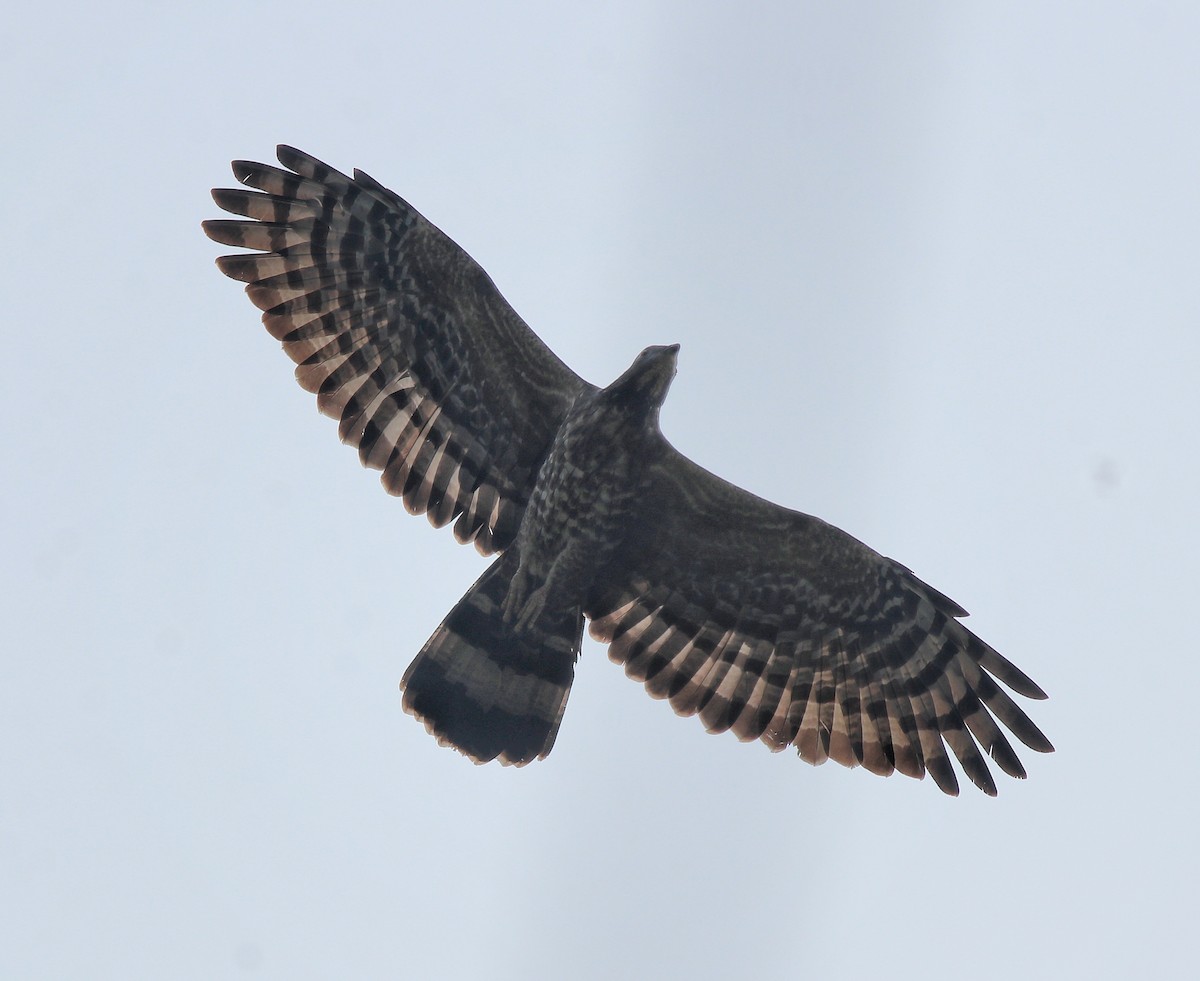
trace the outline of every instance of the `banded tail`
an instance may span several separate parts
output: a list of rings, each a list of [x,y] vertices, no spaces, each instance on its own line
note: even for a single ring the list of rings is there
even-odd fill
[[[546,756],[552,748],[564,712],[581,643],[583,620],[581,609],[558,612],[548,610],[527,629],[517,634],[500,616],[518,562],[514,551],[495,562],[463,596],[407,669],[401,683],[404,710],[421,721],[440,744],[452,746],[479,764],[498,758],[505,765],[521,765]]]

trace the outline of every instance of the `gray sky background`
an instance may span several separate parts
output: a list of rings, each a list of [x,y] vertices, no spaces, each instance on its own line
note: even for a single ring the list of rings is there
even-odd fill
[[[1195,927],[1200,775],[1195,749],[1200,279],[1200,7],[1194,4],[689,4],[355,4],[37,5],[12,24],[0,69],[5,201],[2,540],[4,683],[0,689],[0,976],[23,979],[809,977],[1182,977]],[[268,160],[282,140],[346,170],[358,165],[406,197],[480,261],[520,313],[567,363],[598,384],[611,381],[646,343],[682,343],[680,370],[661,421],[670,440],[701,463],[762,495],[829,520],[904,563],[972,611],[971,626],[1046,687],[1050,701],[1025,704],[1059,752],[1025,756],[1031,779],[948,800],[929,782],[879,778],[716,737],[647,696],[589,640],[554,755],[522,770],[470,766],[401,712],[397,683],[408,662],[484,564],[386,495],[315,407],[199,228],[234,156]]]

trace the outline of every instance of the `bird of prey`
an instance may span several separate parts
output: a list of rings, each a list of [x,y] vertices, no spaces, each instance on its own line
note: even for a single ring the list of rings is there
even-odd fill
[[[521,765],[550,753],[566,706],[586,619],[613,661],[681,715],[698,715],[710,733],[729,731],[777,750],[792,745],[812,765],[829,759],[880,774],[930,775],[944,793],[959,792],[947,746],[971,781],[990,796],[997,792],[985,756],[1014,778],[1026,773],[999,723],[1035,752],[1051,752],[1051,744],[998,682],[1029,699],[1047,697],[1032,680],[960,623],[964,609],[897,563],[820,519],[767,502],[705,470],[675,450],[659,431],[658,414],[676,370],[678,345],[648,347],[614,382],[600,389],[577,376],[523,322],[477,263],[398,195],[357,169],[351,178],[293,147],[278,147],[279,167],[240,160],[231,166],[243,188],[213,190],[219,207],[244,219],[205,221],[204,232],[219,243],[255,251],[218,258],[220,271],[241,282],[323,413],[339,420],[339,436],[405,505],[495,560],[443,621],[402,677],[403,706],[439,740],[476,761]]]

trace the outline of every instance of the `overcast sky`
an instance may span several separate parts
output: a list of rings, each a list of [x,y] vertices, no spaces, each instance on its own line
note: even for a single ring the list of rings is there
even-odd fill
[[[37,5],[12,22],[0,69],[5,201],[2,540],[3,682],[0,695],[0,976],[21,979],[811,977],[1178,978],[1193,961],[1200,781],[1195,734],[1200,375],[1200,7],[1191,3],[639,3],[549,3]],[[649,343],[681,343],[680,370],[661,418],[668,439],[707,467],[760,494],[831,521],[906,565],[971,611],[970,626],[1043,685],[1051,700],[1025,705],[1059,751],[1025,755],[1030,779],[949,800],[926,782],[806,764],[673,716],[586,640],[565,722],[551,758],[520,770],[472,766],[401,712],[397,683],[412,656],[482,569],[484,561],[389,498],[322,417],[198,226],[236,156],[271,160],[276,142],[290,142],[345,170],[358,166],[401,194],[470,252],[545,342],[589,381],[608,383]]]

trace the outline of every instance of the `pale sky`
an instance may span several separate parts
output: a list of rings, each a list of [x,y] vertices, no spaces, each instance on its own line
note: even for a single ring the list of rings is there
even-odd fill
[[[0,417],[8,471],[0,485],[5,683],[0,690],[0,977],[20,979],[822,977],[1122,978],[1183,976],[1192,967],[1200,782],[1195,733],[1200,375],[1200,7],[1192,3],[690,4],[645,1],[590,7],[549,3],[40,5],[13,22],[1,69],[8,361]],[[481,263],[530,326],[579,374],[604,385],[648,343],[681,343],[680,369],[661,418],[667,438],[707,467],[765,497],[827,519],[903,563],[972,612],[968,625],[1043,685],[1051,699],[1024,705],[1059,751],[1024,755],[1030,779],[949,800],[931,783],[822,766],[714,735],[650,698],[589,639],[554,754],[522,770],[472,766],[401,712],[398,678],[485,562],[387,496],[315,407],[199,227],[235,156],[270,160],[277,141],[297,145],[345,171],[359,166],[408,199]]]

